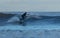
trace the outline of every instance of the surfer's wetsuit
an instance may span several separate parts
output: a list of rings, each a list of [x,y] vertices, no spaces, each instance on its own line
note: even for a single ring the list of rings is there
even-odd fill
[[[26,18],[27,11],[26,13],[25,11],[25,13],[21,15],[20,24],[24,23],[24,21]]]
[[[26,17],[27,12],[25,12],[23,15],[21,15],[23,21]]]

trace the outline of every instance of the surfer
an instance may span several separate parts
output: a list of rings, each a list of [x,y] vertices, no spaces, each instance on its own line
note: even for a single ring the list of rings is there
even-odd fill
[[[27,12],[25,12],[25,13],[21,15],[23,21],[26,17]]]
[[[20,22],[20,24],[23,24],[26,18],[27,11],[26,13],[25,11],[25,13],[21,15]]]

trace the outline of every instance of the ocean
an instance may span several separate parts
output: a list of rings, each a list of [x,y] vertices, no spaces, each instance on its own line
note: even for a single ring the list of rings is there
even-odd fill
[[[10,14],[10,17],[9,15],[5,16],[2,15],[3,17],[0,16],[0,30],[4,29],[2,30],[6,29],[4,30],[9,29],[14,30],[18,29],[22,29],[20,27],[24,28],[23,29],[23,30],[26,29],[24,30],[33,29],[60,29],[60,12],[28,12],[28,13],[30,16],[28,17],[31,17],[27,20],[26,20],[24,24],[19,24],[19,20],[18,15],[20,15],[24,13],[25,12],[1,12],[4,14]],[[38,16],[41,17],[37,19],[32,17],[31,16]],[[12,28],[11,29],[11,27],[12,27]]]
[[[27,17],[27,18],[24,22],[23,24],[20,24],[19,20],[20,21],[19,19],[21,14],[22,15],[24,12],[0,12],[0,38],[60,38],[60,12],[28,12]]]

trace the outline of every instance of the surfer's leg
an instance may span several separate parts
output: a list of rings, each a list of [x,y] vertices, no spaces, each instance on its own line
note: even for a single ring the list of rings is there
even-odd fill
[[[26,20],[25,19],[23,20],[21,19],[19,23],[23,25],[24,26],[26,26]]]
[[[19,22],[21,25],[23,22],[23,20],[21,18]]]

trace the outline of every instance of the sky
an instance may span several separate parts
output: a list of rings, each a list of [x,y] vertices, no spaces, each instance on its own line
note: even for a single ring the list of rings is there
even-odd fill
[[[60,0],[0,0],[0,11],[43,11],[41,12],[46,11],[50,12],[48,11],[55,11],[53,12],[58,11],[60,11]]]

